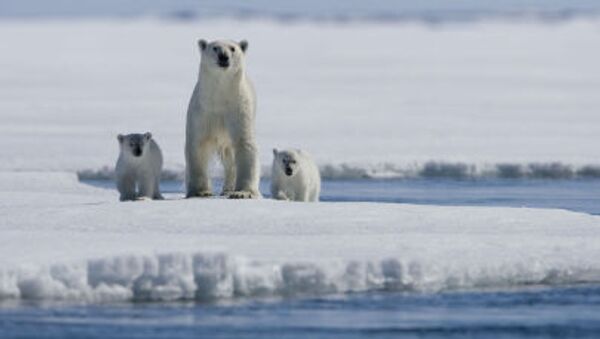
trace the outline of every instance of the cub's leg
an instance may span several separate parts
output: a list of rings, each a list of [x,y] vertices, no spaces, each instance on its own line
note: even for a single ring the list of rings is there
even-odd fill
[[[117,177],[117,188],[120,194],[120,201],[136,200],[137,196],[136,191],[136,183],[133,175],[124,174]]]
[[[145,198],[152,199],[155,195],[157,193],[156,188],[156,179],[149,173],[144,173],[140,175],[138,186],[138,198]]]
[[[157,200],[162,200],[164,199],[161,193],[160,192],[160,178],[159,176],[155,178],[154,183],[154,193],[152,197],[152,199]]]

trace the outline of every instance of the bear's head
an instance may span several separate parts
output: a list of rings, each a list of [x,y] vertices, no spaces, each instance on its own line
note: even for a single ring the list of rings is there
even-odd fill
[[[146,151],[153,134],[149,132],[142,134],[126,134],[128,135],[119,134],[117,138],[122,152],[128,155],[132,155],[134,157],[141,157]]]
[[[220,70],[226,72],[235,72],[244,68],[244,57],[248,47],[248,43],[245,39],[238,43],[230,40],[219,40],[208,42],[206,40],[200,39],[198,42],[202,57],[202,64],[211,68]]]
[[[274,159],[274,166],[280,169],[285,175],[290,177],[295,175],[299,171],[298,160],[298,156],[296,152],[292,150],[281,150],[273,149]]]

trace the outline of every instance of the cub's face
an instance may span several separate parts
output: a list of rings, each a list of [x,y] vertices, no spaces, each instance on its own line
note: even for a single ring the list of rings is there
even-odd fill
[[[120,145],[121,151],[125,153],[134,157],[140,157],[146,152],[148,144],[152,137],[151,133],[148,132],[144,134],[130,134],[126,135],[118,134],[118,140]]]
[[[206,40],[199,40],[198,44],[200,48],[203,62],[210,66],[223,71],[236,71],[243,67],[244,59],[244,55],[247,49],[248,45],[247,41],[244,40],[238,43],[226,40],[219,40],[208,43]]]
[[[273,150],[274,156],[274,164],[280,168],[285,174],[285,175],[290,177],[294,175],[298,172],[298,166],[296,154],[292,152],[288,151],[279,151],[276,149]]]

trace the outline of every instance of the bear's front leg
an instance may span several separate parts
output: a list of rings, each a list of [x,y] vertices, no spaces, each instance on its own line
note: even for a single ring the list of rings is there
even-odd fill
[[[120,201],[132,201],[137,199],[136,187],[135,178],[131,175],[121,175],[117,177],[117,188],[120,194]]]
[[[164,198],[160,192],[160,175],[158,175],[154,181],[153,186],[154,184],[154,193],[152,199],[157,200],[163,200]]]
[[[273,198],[277,200],[290,200],[287,196],[283,191],[279,191],[275,194],[274,194]]]
[[[163,199],[160,193],[158,184],[159,178],[153,175],[149,172],[140,175],[138,189],[139,193],[137,198],[156,199]]]
[[[235,145],[236,178],[235,191],[229,195],[229,199],[241,199],[260,198],[261,196],[258,189],[259,178],[258,169],[257,148],[254,142],[240,139]]]
[[[228,196],[235,191],[236,179],[236,165],[235,158],[232,147],[226,147],[221,150],[221,158],[224,170],[224,181],[221,195]]]
[[[210,143],[206,142],[197,143],[189,140],[186,143],[186,198],[199,197],[209,197],[213,195],[209,177],[208,174],[208,162],[211,154]]]

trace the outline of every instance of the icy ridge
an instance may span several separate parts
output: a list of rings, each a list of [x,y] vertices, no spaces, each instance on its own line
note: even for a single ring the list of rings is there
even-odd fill
[[[153,255],[127,255],[89,260],[73,264],[58,264],[41,267],[0,271],[0,299],[45,300],[71,300],[93,302],[136,301],[164,301],[187,300],[207,301],[236,298],[259,297],[280,297],[330,294],[378,290],[391,291],[424,291],[431,292],[464,288],[488,288],[538,284],[548,285],[587,282],[600,282],[600,267],[562,265],[537,261],[523,265],[494,265],[456,269],[440,267],[430,263],[394,258],[361,261],[351,260],[332,260],[276,263],[264,261],[255,261],[221,252],[175,253]]]
[[[573,165],[561,162],[505,163],[489,164],[480,164],[461,162],[430,161],[420,164],[398,165],[390,163],[368,164],[327,164],[319,166],[322,178],[328,180],[371,179],[556,179],[560,180],[569,179],[595,179],[600,178],[600,164]],[[114,180],[114,168],[107,166],[97,169],[86,169],[78,171],[79,180]],[[166,168],[162,174],[162,180],[183,180],[184,174],[182,169]],[[270,167],[263,166],[261,173],[264,178],[270,178]],[[219,176],[220,172],[214,173]]]

